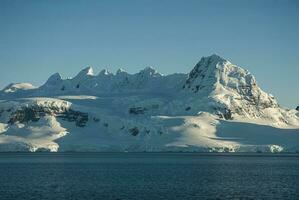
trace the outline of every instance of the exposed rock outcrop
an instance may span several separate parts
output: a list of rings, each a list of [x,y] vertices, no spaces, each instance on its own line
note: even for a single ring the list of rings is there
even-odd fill
[[[28,107],[22,107],[13,112],[8,122],[10,124],[14,124],[18,122],[21,123],[36,122],[40,120],[40,118],[41,118],[47,115],[55,116],[64,120],[66,120],[70,122],[75,122],[78,127],[84,127],[88,121],[88,114],[82,112],[76,111],[72,109],[63,107],[59,108],[55,107],[56,106],[48,107],[41,106],[35,105]]]

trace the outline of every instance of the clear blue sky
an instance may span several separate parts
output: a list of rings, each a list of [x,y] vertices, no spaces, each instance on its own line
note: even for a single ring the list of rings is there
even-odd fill
[[[153,66],[162,73],[167,74],[175,72],[189,72],[201,57],[215,53],[251,71],[256,77],[261,87],[268,92],[274,94],[282,105],[292,107],[299,104],[299,1],[295,0],[247,0],[213,0],[207,1],[193,0],[109,0],[105,1],[79,0],[60,1],[50,0],[20,1],[8,0],[0,0],[0,88],[12,82],[30,82],[36,85],[42,84],[52,73],[59,72],[64,76],[73,76],[84,67],[92,65],[97,72],[103,68],[108,68],[112,71],[122,67],[132,74],[147,66]]]

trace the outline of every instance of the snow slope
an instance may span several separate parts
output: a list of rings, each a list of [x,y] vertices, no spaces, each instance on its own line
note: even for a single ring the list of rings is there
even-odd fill
[[[253,75],[246,70],[233,64],[217,55],[202,58],[188,74],[182,74],[162,75],[150,66],[135,74],[129,74],[120,68],[115,74],[103,69],[99,74],[95,75],[91,67],[85,68],[73,78],[64,79],[57,73],[53,75],[38,89],[27,84],[11,85],[0,92],[0,151],[185,151],[218,152],[299,152],[299,111],[281,108],[274,97],[260,89]]]

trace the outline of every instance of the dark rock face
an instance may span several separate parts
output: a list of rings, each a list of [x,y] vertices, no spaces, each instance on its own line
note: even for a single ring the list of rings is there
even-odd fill
[[[232,112],[230,109],[224,108],[226,109],[215,108],[216,112],[216,113],[219,117],[220,118],[227,120],[231,120],[233,119]]]
[[[139,129],[136,127],[130,129],[130,133],[134,136],[137,136],[139,133]]]
[[[225,113],[224,111],[223,115],[226,120],[232,120],[233,118],[232,117],[232,113],[230,109],[225,109]]]
[[[136,114],[134,115],[140,114],[144,114],[144,112],[148,109],[141,107],[133,107],[135,108],[130,108],[129,111],[130,114]]]
[[[93,117],[93,121],[96,122],[100,122],[100,119],[95,117]]]
[[[297,106],[296,110],[299,111],[299,106]]]
[[[72,110],[73,109],[71,109],[57,116],[63,119],[64,120],[71,122],[75,122],[76,124],[76,126],[80,127],[84,127],[88,121],[88,114],[86,113],[81,112]]]
[[[186,107],[185,110],[186,111],[192,110],[191,109],[190,105],[189,107]]]
[[[189,90],[190,88],[193,93],[197,93],[198,92],[207,86],[206,83],[211,82],[209,83],[213,83],[216,81],[215,77],[209,76],[210,75],[210,71],[209,68],[214,67],[212,64],[214,62],[215,56],[210,56],[212,57],[203,58],[197,63],[193,69],[189,74],[187,79],[184,85],[183,84],[183,89],[188,88]],[[221,61],[223,62],[222,58]]]
[[[41,110],[40,109],[28,108],[26,107],[20,110],[16,111],[10,119],[8,123],[11,124],[13,124],[17,122],[24,123],[26,123],[30,121],[36,122],[37,121],[41,118],[40,117],[44,116],[45,112],[41,112]]]
[[[17,122],[22,123],[34,122],[39,121],[39,119],[47,115],[53,116],[57,116],[57,117],[70,122],[75,122],[78,127],[84,127],[88,121],[88,114],[86,113],[81,112],[72,110],[73,109],[68,109],[64,108],[60,109],[56,107],[31,106],[33,107],[23,107],[14,112],[8,122],[9,124],[13,124]]]

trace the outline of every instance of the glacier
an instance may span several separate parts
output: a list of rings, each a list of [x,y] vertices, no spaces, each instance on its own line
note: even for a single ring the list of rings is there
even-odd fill
[[[95,75],[91,67],[85,68],[74,77],[65,79],[58,73],[53,74],[42,86],[36,87],[28,83],[22,83],[10,84],[0,92],[0,151],[46,151],[55,152],[59,151],[127,152],[159,152],[163,151],[186,152],[299,152],[299,110],[281,107],[273,95],[267,93],[260,88],[254,76],[248,71],[215,54],[210,56],[201,58],[189,74],[179,73],[167,75],[161,74],[152,67],[147,67],[136,74],[130,74],[119,68],[116,73],[112,73],[105,69]]]

